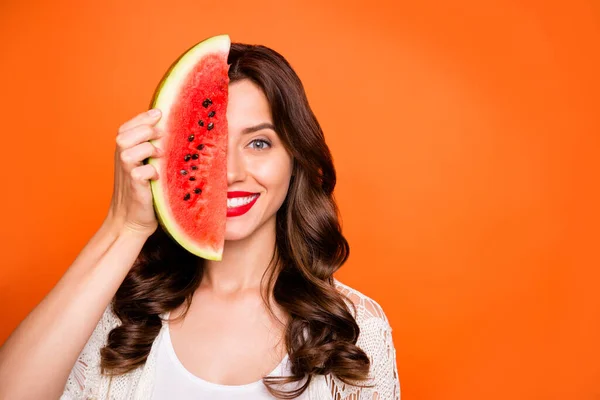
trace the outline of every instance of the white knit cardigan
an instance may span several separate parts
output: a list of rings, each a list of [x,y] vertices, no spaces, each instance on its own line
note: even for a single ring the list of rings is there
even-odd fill
[[[309,400],[400,400],[400,385],[397,371],[395,351],[391,334],[392,329],[380,305],[365,295],[335,280],[336,288],[350,301],[356,306],[355,318],[360,328],[360,334],[356,344],[366,352],[371,361],[370,378],[366,383],[373,384],[373,388],[361,388],[345,384],[332,375],[318,375],[312,380],[307,389]],[[111,378],[100,373],[100,349],[106,345],[108,333],[115,327],[119,325],[120,321],[109,305],[77,360],[68,378],[61,400],[84,400],[99,399],[106,400],[146,400],[152,397],[158,340],[155,341],[145,363],[129,373]],[[164,325],[158,336],[164,332]]]

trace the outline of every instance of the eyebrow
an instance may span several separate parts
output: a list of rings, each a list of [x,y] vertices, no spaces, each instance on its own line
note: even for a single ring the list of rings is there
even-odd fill
[[[251,133],[265,129],[270,129],[274,131],[275,131],[275,128],[273,124],[269,123],[262,123],[257,125],[243,129],[242,134],[247,134]]]

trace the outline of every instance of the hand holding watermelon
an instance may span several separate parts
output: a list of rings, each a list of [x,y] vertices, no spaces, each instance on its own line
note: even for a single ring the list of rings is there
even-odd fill
[[[126,229],[149,237],[157,228],[158,224],[153,207],[152,194],[149,181],[158,179],[158,173],[153,165],[143,163],[144,160],[150,157],[156,158],[161,156],[161,151],[149,141],[159,138],[159,132],[154,125],[159,121],[161,114],[159,110],[151,110],[140,114],[125,123],[120,127],[116,138],[114,188],[108,218],[112,228],[117,232]]]

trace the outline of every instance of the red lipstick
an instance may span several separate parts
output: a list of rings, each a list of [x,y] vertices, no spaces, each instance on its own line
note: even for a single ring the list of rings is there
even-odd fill
[[[246,192],[240,191],[235,191],[233,192],[228,192],[228,199],[244,197],[255,195],[255,197],[250,203],[238,206],[239,207],[227,207],[227,217],[233,217],[242,215],[249,211],[256,202],[259,197],[257,193]]]
[[[246,192],[244,191],[230,191],[232,192],[227,192],[227,198],[231,198],[244,197],[250,196],[257,193]]]

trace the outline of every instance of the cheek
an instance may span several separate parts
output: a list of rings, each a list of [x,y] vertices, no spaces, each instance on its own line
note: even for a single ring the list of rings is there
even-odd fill
[[[281,187],[281,188],[285,189],[289,183],[291,172],[291,161],[287,154],[272,154],[268,157],[258,158],[254,160],[250,167],[252,174],[257,181],[268,190],[276,190]]]

